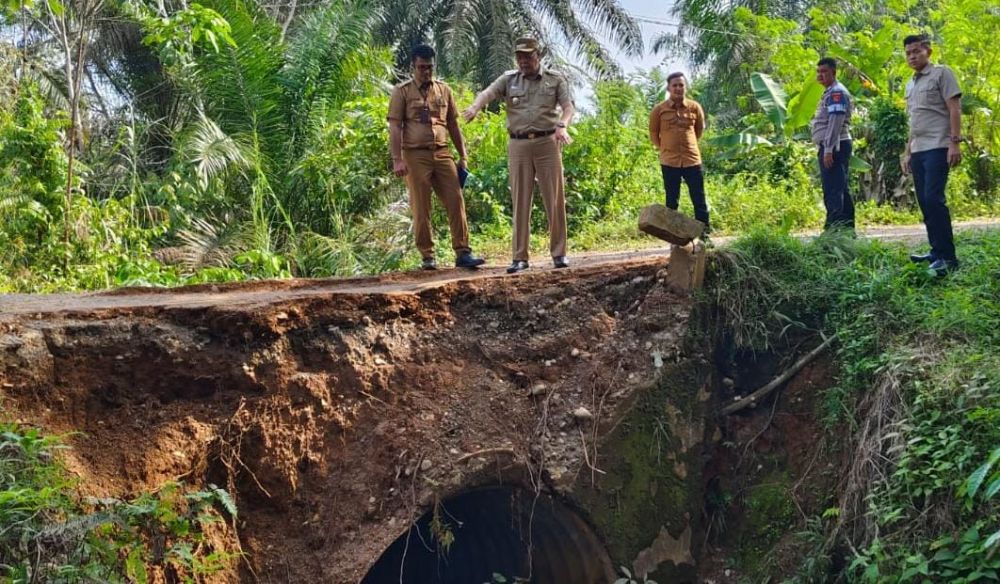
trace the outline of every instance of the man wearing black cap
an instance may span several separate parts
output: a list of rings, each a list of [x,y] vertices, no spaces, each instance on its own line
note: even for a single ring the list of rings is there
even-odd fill
[[[469,122],[490,102],[499,98],[505,98],[507,116],[509,169],[509,176],[513,205],[513,261],[506,272],[515,273],[528,269],[530,216],[535,181],[539,184],[548,220],[551,255],[556,269],[569,266],[566,257],[567,239],[564,180],[560,147],[573,142],[566,129],[575,112],[569,85],[564,75],[542,67],[539,42],[531,38],[520,38],[515,43],[515,52],[518,68],[504,73],[475,98],[474,102],[462,115]]]

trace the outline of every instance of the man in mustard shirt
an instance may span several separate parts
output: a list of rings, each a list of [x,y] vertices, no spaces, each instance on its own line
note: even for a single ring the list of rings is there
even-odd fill
[[[509,177],[513,207],[513,260],[506,272],[515,273],[528,269],[530,216],[535,182],[539,185],[548,221],[550,236],[550,251],[555,268],[567,268],[567,234],[564,183],[561,148],[573,142],[566,129],[575,112],[568,82],[562,74],[542,67],[540,46],[536,39],[522,38],[515,41],[515,52],[518,69],[506,72],[476,97],[474,102],[462,115],[469,122],[490,102],[504,97],[507,116]]]
[[[704,224],[706,235],[710,230],[709,212],[704,189],[704,180],[698,143],[705,130],[705,116],[700,104],[686,97],[687,82],[682,72],[675,72],[668,76],[668,98],[653,109],[649,119],[649,132],[652,143],[658,149],[664,186],[666,194],[666,207],[676,210],[679,205],[681,179],[685,182],[695,210],[695,218]]]
[[[446,84],[433,78],[436,52],[429,45],[418,45],[411,53],[412,78],[396,86],[391,93],[388,115],[390,130],[390,145],[394,173],[399,177],[404,177],[407,183],[416,245],[422,256],[422,268],[428,270],[436,269],[431,228],[431,190],[435,192],[444,206],[448,216],[453,248],[456,255],[456,267],[475,268],[485,262],[482,258],[475,257],[471,253],[464,201],[455,161],[447,146],[449,134],[459,153],[458,167],[466,168],[466,151],[463,137],[457,122],[457,111],[450,87]]]

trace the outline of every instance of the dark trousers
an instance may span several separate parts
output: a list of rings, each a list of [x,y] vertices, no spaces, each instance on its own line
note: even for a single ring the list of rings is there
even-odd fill
[[[693,204],[696,219],[706,225],[706,232],[709,231],[709,214],[704,187],[704,178],[701,165],[680,168],[661,165],[662,174],[666,196],[666,206],[674,210],[678,208],[679,204],[681,180],[687,184],[690,197]]]
[[[923,217],[927,232],[933,258],[952,261],[956,259],[950,213],[945,196],[945,189],[949,172],[947,157],[947,148],[911,153],[911,165],[917,198]]]
[[[844,140],[839,143],[839,149],[833,152],[833,164],[829,169],[823,165],[824,147],[820,145],[818,155],[820,173],[826,211],[826,218],[824,229],[839,228],[848,228],[853,229],[855,225],[855,213],[854,204],[849,191],[849,163],[852,153],[852,141]]]

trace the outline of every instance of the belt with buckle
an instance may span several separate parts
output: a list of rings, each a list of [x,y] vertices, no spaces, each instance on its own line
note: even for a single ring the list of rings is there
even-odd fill
[[[510,132],[509,135],[511,139],[533,139],[550,135],[554,134],[556,131],[554,128],[553,130],[543,131],[536,131],[524,133],[519,134]]]

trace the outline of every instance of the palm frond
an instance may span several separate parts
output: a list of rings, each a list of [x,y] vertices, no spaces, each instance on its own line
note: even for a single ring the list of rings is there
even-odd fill
[[[601,77],[611,77],[620,75],[620,66],[596,37],[590,27],[578,18],[569,0],[546,0],[545,5],[552,15],[553,26],[557,27],[566,39],[570,40],[572,49],[589,69]]]
[[[410,222],[407,202],[401,200],[383,206],[373,215],[356,219],[337,212],[333,231],[329,236],[306,231],[299,237],[291,254],[295,259],[297,273],[302,276],[315,277],[352,276],[374,273],[398,268],[411,245],[412,237],[409,231]]]
[[[280,39],[281,31],[267,15],[241,0],[207,0],[206,6],[217,11],[229,22],[236,47],[224,46],[219,53],[207,53],[199,59],[198,81],[205,113],[219,124],[225,133],[254,146],[259,154],[257,162],[266,169],[272,157],[283,150],[288,133],[283,107],[284,101],[279,76],[282,66],[284,46]]]
[[[230,171],[246,171],[252,167],[252,155],[245,152],[246,148],[239,145],[234,138],[225,133],[218,124],[202,113],[187,133],[182,136],[178,148],[182,158],[195,166],[195,171],[202,188],[206,188],[210,180]]]
[[[643,43],[641,31],[637,22],[621,5],[617,0],[577,0],[576,3],[587,22],[593,24],[596,33],[607,36],[626,54],[630,56],[641,56],[643,51]]]
[[[187,229],[180,230],[178,234],[181,244],[178,255],[179,263],[188,271],[193,271],[208,266],[223,267],[230,265],[233,257],[242,247],[240,243],[246,235],[239,225],[225,216],[221,221],[210,218],[195,218]]]
[[[297,160],[303,149],[314,107],[342,103],[355,89],[350,73],[357,63],[352,59],[370,40],[370,32],[379,12],[369,0],[335,0],[331,4],[303,18],[289,40],[285,65],[280,75],[287,102],[295,104],[295,108],[289,110],[287,125],[291,131],[289,159]]]

